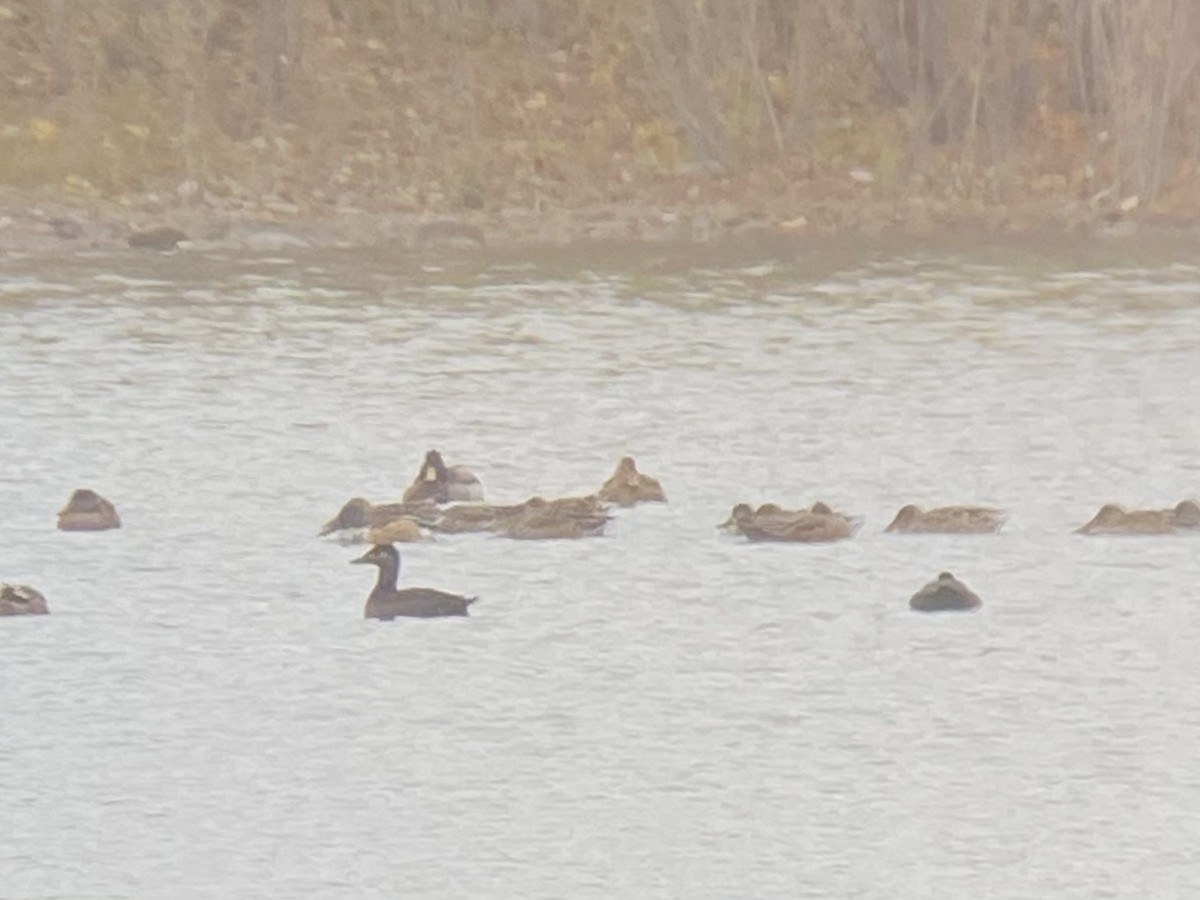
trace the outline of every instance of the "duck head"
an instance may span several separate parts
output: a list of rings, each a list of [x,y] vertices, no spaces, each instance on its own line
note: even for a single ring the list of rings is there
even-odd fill
[[[349,561],[353,564],[368,564],[380,567],[398,565],[399,553],[392,544],[378,544],[373,546],[362,555]]]
[[[405,502],[429,501],[444,502],[449,499],[446,493],[446,485],[449,480],[449,471],[440,453],[432,448],[425,455],[417,476],[404,493],[403,498]]]
[[[1111,503],[1103,505],[1092,521],[1097,524],[1106,525],[1114,524],[1122,520],[1127,514],[1126,510],[1120,505]]]
[[[1174,524],[1178,527],[1193,528],[1200,527],[1200,505],[1194,500],[1189,499],[1180,502],[1174,509],[1173,514]]]
[[[718,527],[722,529],[731,530],[736,530],[743,524],[752,520],[754,516],[754,512],[751,506],[747,503],[738,503],[733,508],[730,515],[725,522],[721,523]]]
[[[431,449],[426,454],[418,480],[426,482],[434,482],[445,481],[447,476],[447,468],[439,451]]]
[[[368,516],[372,508],[372,504],[364,498],[356,497],[348,501],[344,505],[334,517],[324,524],[319,532],[319,536],[324,536],[338,530],[352,528],[362,528],[368,526]]]

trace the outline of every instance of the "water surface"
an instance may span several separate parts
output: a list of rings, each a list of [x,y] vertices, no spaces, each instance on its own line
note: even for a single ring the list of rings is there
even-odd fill
[[[0,621],[0,895],[17,898],[566,897],[1182,897],[1200,881],[1194,848],[1200,812],[1200,684],[1197,540],[1083,538],[1070,533],[1106,500],[1159,508],[1200,493],[1200,268],[1148,255],[811,248],[785,255],[690,252],[428,259],[338,253],[269,259],[202,255],[7,259],[0,267],[0,578],[37,585],[51,601],[51,617]],[[474,468],[495,501],[593,491],[625,452],[665,483],[670,505],[622,511],[605,539],[537,544],[466,535],[406,549],[404,580],[483,596],[469,621],[375,623],[360,618],[371,574],[345,564],[358,551],[314,538],[317,527],[351,495],[396,500],[430,446]],[[828,546],[749,545],[713,529],[739,500],[805,505],[819,499],[867,519],[856,540]],[[881,530],[906,503],[993,503],[1012,511],[1006,531],[994,537],[896,537]],[[942,569],[952,569],[985,599],[978,615],[913,615],[906,597]],[[104,534],[58,534],[53,515],[79,485],[116,501],[125,528]]]

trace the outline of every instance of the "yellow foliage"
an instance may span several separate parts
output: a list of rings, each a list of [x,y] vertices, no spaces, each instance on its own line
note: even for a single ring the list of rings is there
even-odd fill
[[[30,134],[37,143],[43,144],[52,143],[57,141],[59,132],[58,126],[52,121],[44,118],[34,118],[29,121],[27,126]]]
[[[67,189],[72,192],[90,195],[95,195],[97,192],[93,184],[85,178],[73,174],[65,176],[64,183]]]
[[[632,134],[632,143],[635,156],[642,164],[655,169],[662,174],[674,172],[678,167],[683,155],[677,128],[672,122],[663,118],[657,118],[634,126]]]
[[[596,64],[592,70],[590,77],[590,82],[592,86],[610,88],[614,86],[615,60],[609,60]]]

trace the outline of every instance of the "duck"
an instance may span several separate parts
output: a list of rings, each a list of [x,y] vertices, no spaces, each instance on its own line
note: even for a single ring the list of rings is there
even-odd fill
[[[582,497],[567,497],[550,500],[535,496],[521,503],[506,505],[480,504],[459,504],[442,507],[428,525],[433,531],[451,534],[490,532],[505,533],[511,530],[522,531],[522,527],[515,524],[518,520],[528,520],[532,517],[544,525],[546,519],[568,520],[573,519],[585,520],[597,517],[607,518],[608,506],[592,494]]]
[[[598,516],[608,518],[610,506],[595,493],[583,496],[573,497],[561,497],[547,500],[539,496],[531,497],[519,505],[521,510],[561,516],[588,517]]]
[[[91,489],[76,489],[67,503],[57,514],[57,529],[67,531],[95,531],[121,528],[120,519],[113,504]]]
[[[1103,506],[1092,519],[1076,530],[1077,534],[1094,535],[1154,535],[1169,534],[1175,531],[1176,510],[1127,510],[1118,504],[1108,503]]]
[[[414,588],[396,589],[401,563],[400,554],[391,543],[375,544],[361,556],[349,561],[353,564],[368,564],[378,567],[377,579],[364,608],[364,618],[389,621],[399,617],[430,618],[469,615],[469,608],[477,599],[430,588]]]
[[[861,524],[861,520],[835,511],[827,504],[818,500],[809,509],[789,510],[770,502],[761,504],[756,510],[747,503],[738,503],[733,509],[728,519],[717,528],[745,534],[748,527],[752,530],[776,529],[791,521],[810,519],[814,517],[829,517],[842,520],[853,534]]]
[[[770,541],[815,543],[839,541],[853,537],[861,525],[861,520],[835,513],[814,513],[810,509],[783,515],[755,515],[753,519],[741,523],[739,530],[750,540],[756,542]]]
[[[720,529],[737,532],[743,532],[745,526],[759,520],[778,520],[796,517],[810,511],[806,510],[789,510],[771,502],[763,503],[756,510],[748,503],[743,502],[735,505],[726,521],[717,526]],[[832,512],[823,504],[817,504],[826,510]]]
[[[755,516],[755,511],[749,503],[740,502],[733,507],[730,514],[725,521],[719,524],[717,528],[723,530],[737,532],[741,532],[743,524],[752,522]]]
[[[602,500],[623,507],[630,507],[642,502],[666,502],[667,498],[660,482],[656,479],[638,471],[634,457],[624,456],[620,460],[614,473],[603,485],[596,495]]]
[[[359,539],[370,529],[383,527],[398,519],[405,518],[421,525],[427,525],[439,516],[438,508],[431,503],[406,503],[374,504],[362,497],[353,497],[344,504],[337,514],[325,523],[318,532],[319,537],[341,532],[343,538],[352,542]]]
[[[606,525],[611,518],[596,498],[590,496],[583,498],[560,498],[548,501],[536,496],[520,504],[520,511],[497,524],[496,533],[504,537],[522,540],[573,539],[603,535]]]
[[[439,504],[454,502],[483,502],[484,495],[481,483],[471,470],[462,465],[447,466],[439,452],[435,449],[427,452],[417,476],[401,498],[406,502],[429,501]]]
[[[978,609],[982,604],[981,599],[962,582],[949,572],[941,572],[935,580],[925,585],[910,598],[909,604],[911,609],[922,612],[955,611],[968,611]]]
[[[519,505],[509,506],[482,504],[463,504],[443,507],[429,526],[435,531],[448,534],[474,533],[492,531],[498,520],[513,514],[519,509]]]
[[[0,583],[0,616],[33,615],[44,615],[49,613],[48,605],[45,597],[40,592],[33,588],[25,585],[16,585]]]
[[[924,511],[915,505],[909,504],[902,507],[889,525],[885,528],[885,532],[904,533],[985,534],[999,532],[1007,519],[1007,514],[1002,510],[981,506],[952,506],[936,508]]]

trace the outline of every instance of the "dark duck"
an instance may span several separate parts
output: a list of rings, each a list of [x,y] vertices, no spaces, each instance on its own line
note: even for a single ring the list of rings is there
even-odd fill
[[[364,617],[385,620],[391,620],[400,617],[431,618],[469,615],[469,608],[477,599],[430,588],[412,588],[398,589],[397,584],[400,568],[400,554],[392,544],[379,544],[371,547],[364,555],[350,561],[354,564],[369,564],[378,567],[377,579],[365,605]]]

